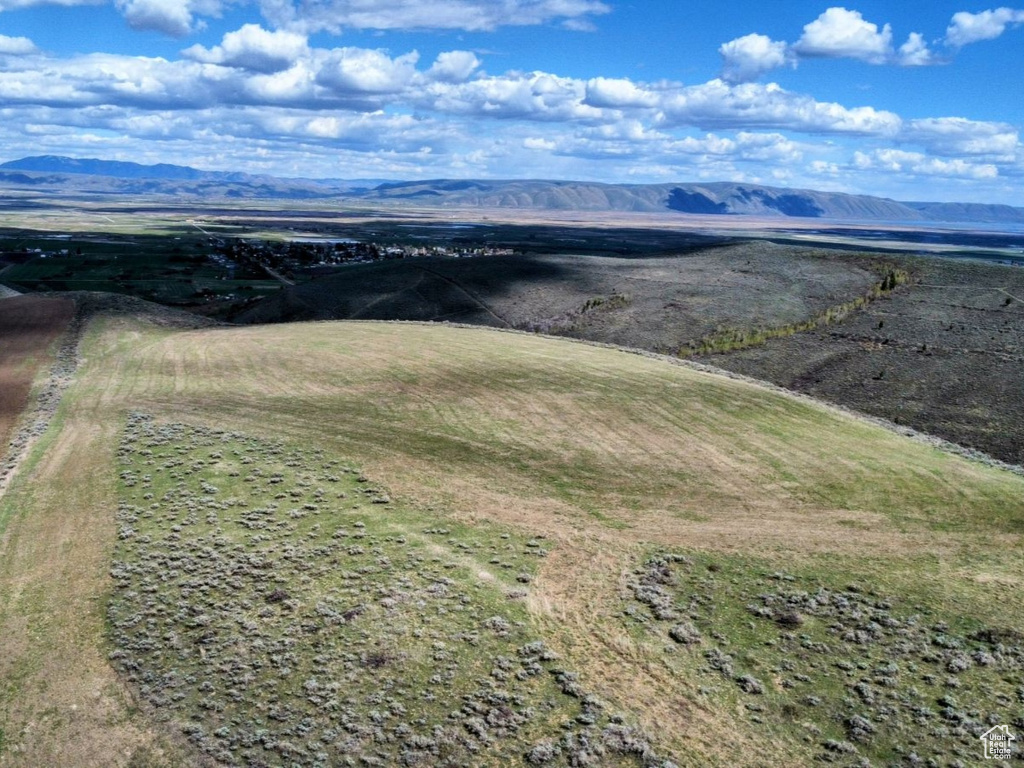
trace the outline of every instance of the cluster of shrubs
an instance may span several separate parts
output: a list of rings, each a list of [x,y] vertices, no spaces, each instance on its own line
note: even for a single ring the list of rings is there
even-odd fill
[[[530,631],[521,597],[532,580],[542,542],[482,524],[471,527],[397,506],[364,475],[318,451],[180,424],[159,424],[143,414],[130,415],[119,454],[122,497],[118,508],[119,542],[110,573],[116,587],[109,608],[114,663],[159,718],[185,735],[197,751],[221,764],[235,766],[333,766],[606,765],[666,766],[641,734],[584,689],[575,675]]]
[[[662,639],[666,649],[681,660],[677,672],[703,677],[702,693],[728,701],[735,696],[746,710],[753,727],[796,729],[804,741],[817,746],[819,762],[860,766],[879,765],[963,766],[977,761],[981,734],[1000,723],[1024,731],[1024,633],[1015,629],[961,624],[958,629],[920,606],[908,608],[895,599],[852,585],[841,587],[777,572],[769,573],[747,563],[697,554],[661,553],[650,558],[632,573],[625,617]]]
[[[569,310],[553,317],[527,321],[517,327],[522,330],[534,333],[557,335],[573,335],[582,333],[586,324],[588,314],[600,310],[604,312],[617,310],[629,306],[632,302],[632,295],[615,293],[609,296],[595,296],[585,301],[580,307]]]

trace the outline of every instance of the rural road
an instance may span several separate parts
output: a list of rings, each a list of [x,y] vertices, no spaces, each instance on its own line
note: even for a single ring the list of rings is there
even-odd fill
[[[264,264],[263,268],[269,276],[279,281],[286,286],[295,286],[295,281],[288,279],[270,267]]]

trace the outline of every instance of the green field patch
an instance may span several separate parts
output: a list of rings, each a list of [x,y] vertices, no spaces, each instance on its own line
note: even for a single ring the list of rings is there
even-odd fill
[[[979,737],[995,725],[1005,724],[1019,731],[1024,725],[1024,632],[1007,625],[987,624],[930,604],[926,592],[897,598],[859,583],[849,583],[837,567],[786,574],[757,559],[687,552],[656,552],[631,574],[624,618],[634,635],[661,646],[672,671],[699,686],[699,694],[723,709],[742,712],[756,733],[804,744],[816,762],[854,766],[887,765],[976,765],[982,749]]]
[[[583,687],[531,627],[524,599],[550,543],[490,524],[459,525],[438,514],[405,509],[356,468],[317,450],[182,424],[161,424],[137,413],[130,417],[120,451],[119,540],[110,572],[115,584],[108,611],[113,661],[161,721],[184,734],[198,751],[225,765],[308,766],[349,765],[665,765],[641,735]]]
[[[0,236],[0,248],[23,249],[30,257],[8,269],[3,276],[7,282],[29,291],[100,291],[132,295],[174,306],[193,307],[217,300],[239,300],[268,295],[280,289],[280,283],[241,265],[211,257],[213,252],[208,238],[192,236],[181,237],[111,234],[102,236],[79,236],[55,239],[42,237]]]

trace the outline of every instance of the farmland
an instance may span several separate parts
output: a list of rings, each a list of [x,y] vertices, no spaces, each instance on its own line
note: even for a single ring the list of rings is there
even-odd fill
[[[261,271],[245,270],[230,262],[213,258],[215,251],[207,237],[194,235],[105,234],[93,235],[80,233],[51,236],[34,232],[8,232],[0,242],[0,248],[13,263],[4,271],[3,278],[6,284],[24,291],[49,292],[76,291],[98,291],[127,294],[169,305],[209,312],[224,303],[268,295],[280,288],[280,283]]]
[[[334,323],[188,329],[136,308],[93,316],[83,338],[80,368],[54,420],[1,502],[0,632],[18,641],[0,663],[3,764],[199,765],[203,762],[313,765],[346,757],[384,764],[563,764],[591,752],[598,764],[756,765],[975,762],[979,729],[1018,718],[1022,678],[1020,638],[1024,477],[960,458],[810,401],[667,361],[527,334],[420,324]]]
[[[74,303],[67,299],[26,296],[6,298],[0,302],[0,337],[4,341],[0,347],[0,445],[6,450],[16,425],[29,400],[30,391],[37,375],[47,364],[51,347],[70,322],[74,311]],[[0,467],[0,485],[6,480],[9,466]]]

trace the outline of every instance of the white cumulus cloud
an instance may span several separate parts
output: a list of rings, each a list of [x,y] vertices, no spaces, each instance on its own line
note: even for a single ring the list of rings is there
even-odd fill
[[[158,31],[173,37],[185,37],[193,31],[195,21],[189,3],[181,0],[115,0],[115,5],[133,29]]]
[[[904,66],[927,66],[938,63],[936,56],[930,49],[920,33],[912,32],[906,41],[898,50],[898,63]]]
[[[317,70],[315,64],[301,60],[290,67],[273,73],[256,73],[249,77],[232,77],[228,82],[245,94],[249,103],[258,104],[289,104],[314,108],[318,105],[318,92],[316,84]],[[324,107],[331,106],[327,99],[321,99]],[[367,107],[374,108],[375,104]]]
[[[766,72],[788,65],[795,67],[801,60],[818,58],[853,59],[874,65],[924,66],[947,63],[947,58],[937,55],[919,32],[911,32],[897,51],[893,46],[893,33],[890,25],[886,24],[880,29],[877,24],[867,21],[860,12],[842,7],[830,7],[815,20],[804,26],[802,36],[794,43],[773,40],[767,36],[754,33],[735,39],[720,46],[719,51],[723,58],[722,79],[734,83],[754,81]]]
[[[959,47],[980,41],[994,39],[1002,35],[1008,27],[1024,24],[1024,10],[1002,7],[994,10],[986,10],[979,13],[959,12],[954,15],[946,33],[946,41],[950,46]]]
[[[505,119],[519,119],[548,122],[580,120],[599,120],[603,114],[601,110],[584,103],[586,87],[583,81],[542,72],[514,73],[498,76],[483,77],[460,84],[434,83],[425,88],[422,93],[410,94],[411,100],[418,106],[452,114]]]
[[[879,149],[869,153],[857,151],[854,156],[854,166],[860,170],[879,170],[901,174],[911,174],[928,177],[943,177],[982,180],[996,179],[1000,174],[996,164],[974,162],[961,158],[947,159],[931,157],[922,153],[893,149]]]
[[[198,61],[239,68],[268,74],[290,68],[298,58],[310,54],[305,36],[284,30],[270,32],[255,24],[246,24],[238,30],[225,34],[220,45],[209,49],[196,45],[182,52],[185,57]]]
[[[661,106],[661,122],[665,125],[690,125],[706,129],[731,128],[754,128],[783,129],[811,133],[831,133],[856,135],[895,136],[903,123],[897,114],[867,106],[848,108],[837,103],[818,101],[807,95],[790,92],[773,83],[765,85],[754,83],[731,85],[721,80],[713,80],[701,85],[685,87],[672,94],[666,94]]]
[[[358,48],[339,48],[331,51],[319,71],[316,82],[336,92],[362,94],[395,94],[404,90],[417,74],[416,65],[420,55],[415,51],[393,58],[384,51]]]
[[[1008,124],[995,122],[977,121],[956,117],[914,119],[907,122],[900,136],[900,140],[925,146],[931,153],[946,156],[992,156],[1008,160],[1013,160],[1020,145],[1018,131]]]
[[[449,82],[462,82],[469,78],[477,69],[482,64],[474,53],[467,51],[450,51],[440,53],[434,63],[427,72],[427,76],[434,80]]]
[[[530,150],[541,151],[552,151],[556,149],[558,145],[555,141],[539,137],[528,137],[522,141],[523,147]]]
[[[719,51],[724,61],[722,78],[730,82],[743,82],[755,80],[763,73],[783,66],[789,62],[796,63],[786,43],[772,40],[767,36],[759,34],[750,34],[731,41],[720,46]]]
[[[701,137],[688,136],[680,140],[666,142],[664,148],[667,153],[692,155],[743,162],[766,162],[770,164],[786,164],[798,162],[804,157],[801,149],[795,142],[781,134],[739,131],[734,137],[720,136],[714,133],[708,133]]]
[[[647,108],[657,106],[659,100],[657,95],[638,86],[628,79],[598,77],[591,79],[586,83],[584,103],[595,108]]]
[[[33,42],[28,38],[24,37],[11,37],[0,34],[0,55],[28,55],[37,52],[37,48]]]
[[[880,31],[876,24],[866,21],[860,12],[840,7],[833,7],[828,9],[814,21],[806,25],[802,36],[792,48],[803,57],[852,58],[872,63],[884,63],[892,57],[892,29],[887,23]]]
[[[430,0],[324,0],[295,2],[291,0],[259,0],[264,16],[276,25],[297,28],[307,32],[326,30],[337,33],[344,29],[457,29],[469,31],[490,31],[502,26],[520,26],[541,24],[555,20],[578,22],[576,26],[583,27],[588,17],[610,12],[609,6],[599,0]]]

